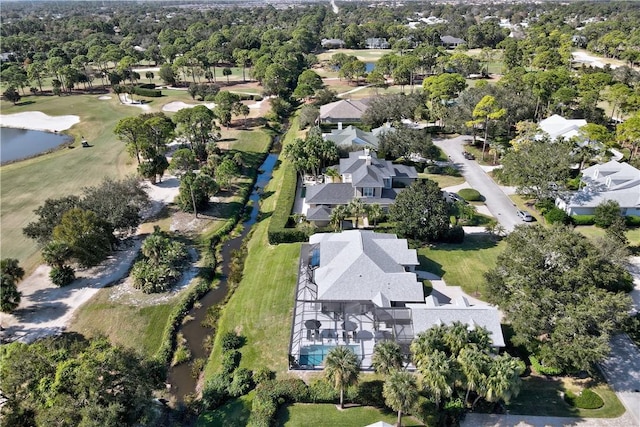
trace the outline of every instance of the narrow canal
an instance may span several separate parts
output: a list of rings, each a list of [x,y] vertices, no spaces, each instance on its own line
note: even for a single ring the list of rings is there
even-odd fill
[[[211,330],[203,327],[202,322],[206,316],[208,308],[217,304],[224,300],[228,290],[227,279],[229,272],[229,262],[232,251],[240,248],[243,241],[256,221],[259,213],[259,202],[261,194],[271,178],[273,170],[278,158],[278,154],[270,153],[266,158],[259,169],[259,173],[250,196],[251,212],[249,217],[243,224],[242,234],[224,243],[221,253],[221,274],[218,286],[199,300],[200,304],[190,310],[187,316],[192,319],[181,326],[177,332],[183,335],[187,342],[187,346],[191,353],[191,361],[199,358],[208,359],[208,353],[204,347],[204,341]],[[167,381],[171,386],[170,392],[177,402],[183,402],[186,395],[195,392],[197,378],[192,377],[191,368],[191,363],[184,363],[169,369]]]

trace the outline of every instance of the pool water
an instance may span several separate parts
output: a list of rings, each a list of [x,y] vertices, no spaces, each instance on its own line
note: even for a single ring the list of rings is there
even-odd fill
[[[299,365],[316,366],[322,365],[324,359],[331,349],[335,347],[331,345],[313,345],[300,348],[301,349],[299,361]],[[348,346],[355,354],[359,356],[360,346]]]

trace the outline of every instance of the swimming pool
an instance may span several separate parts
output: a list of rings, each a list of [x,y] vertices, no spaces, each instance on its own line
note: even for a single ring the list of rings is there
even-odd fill
[[[300,353],[299,364],[309,366],[317,366],[322,365],[323,360],[332,348],[337,347],[333,345],[313,345],[311,346],[306,346],[301,348]],[[360,347],[352,345],[348,346],[359,358],[360,356]]]

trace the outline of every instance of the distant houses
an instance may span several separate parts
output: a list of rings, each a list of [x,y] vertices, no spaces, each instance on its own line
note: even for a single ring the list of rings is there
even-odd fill
[[[440,39],[442,45],[447,48],[453,48],[457,47],[461,45],[465,45],[466,43],[465,39],[457,38],[452,36],[444,35],[446,36],[441,36]]]
[[[322,39],[321,42],[321,46],[326,49],[331,49],[342,48],[345,46],[345,42],[343,40],[334,38],[332,39]]]
[[[369,38],[365,40],[365,48],[370,49],[388,49],[391,47],[389,42],[388,42],[386,38]]]

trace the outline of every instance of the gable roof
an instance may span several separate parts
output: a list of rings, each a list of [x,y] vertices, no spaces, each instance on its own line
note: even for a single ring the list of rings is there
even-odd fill
[[[307,211],[306,218],[310,221],[325,221],[330,220],[331,216],[332,209],[330,207],[323,205],[317,205],[319,206],[310,207]]]
[[[566,119],[559,115],[555,114],[539,122],[540,129],[548,134],[551,138],[551,140],[555,140],[561,137],[565,139],[568,139],[578,135],[581,127],[587,124],[587,121],[583,119]]]
[[[309,240],[311,244],[319,244],[320,262],[319,266],[314,272],[314,281],[318,288],[317,300],[358,301],[372,301],[381,293],[390,301],[421,301],[425,298],[422,286],[417,280],[415,273],[406,272],[404,266],[418,266],[417,251],[409,248],[406,239],[398,239],[395,235],[361,230],[351,230],[340,233],[324,233],[312,235]]]
[[[378,137],[372,132],[366,132],[351,125],[343,129],[332,130],[330,134],[325,135],[325,139],[333,142],[338,146],[348,147],[355,145],[377,149],[379,142]]]
[[[384,179],[402,178],[417,179],[417,173],[414,167],[410,166],[394,164],[390,161],[382,159],[378,159],[376,153],[371,151],[367,152],[363,150],[349,153],[349,158],[345,159],[340,159],[339,172],[341,175],[352,174],[352,182],[355,187],[361,187],[365,186],[372,187],[376,186],[380,187],[384,187]]]
[[[594,207],[607,200],[613,200],[617,202],[621,208],[640,208],[640,171],[627,163],[622,163],[612,160],[606,163],[592,166],[583,170],[583,174],[582,181],[586,184],[581,190],[573,194],[568,204],[569,207]]]
[[[323,105],[320,108],[320,119],[326,121],[330,120],[335,121],[360,121],[362,115],[368,107],[368,100],[342,100]]]
[[[444,36],[440,36],[440,39],[443,44],[466,44],[466,41],[463,39],[454,37],[452,36],[446,35]]]

